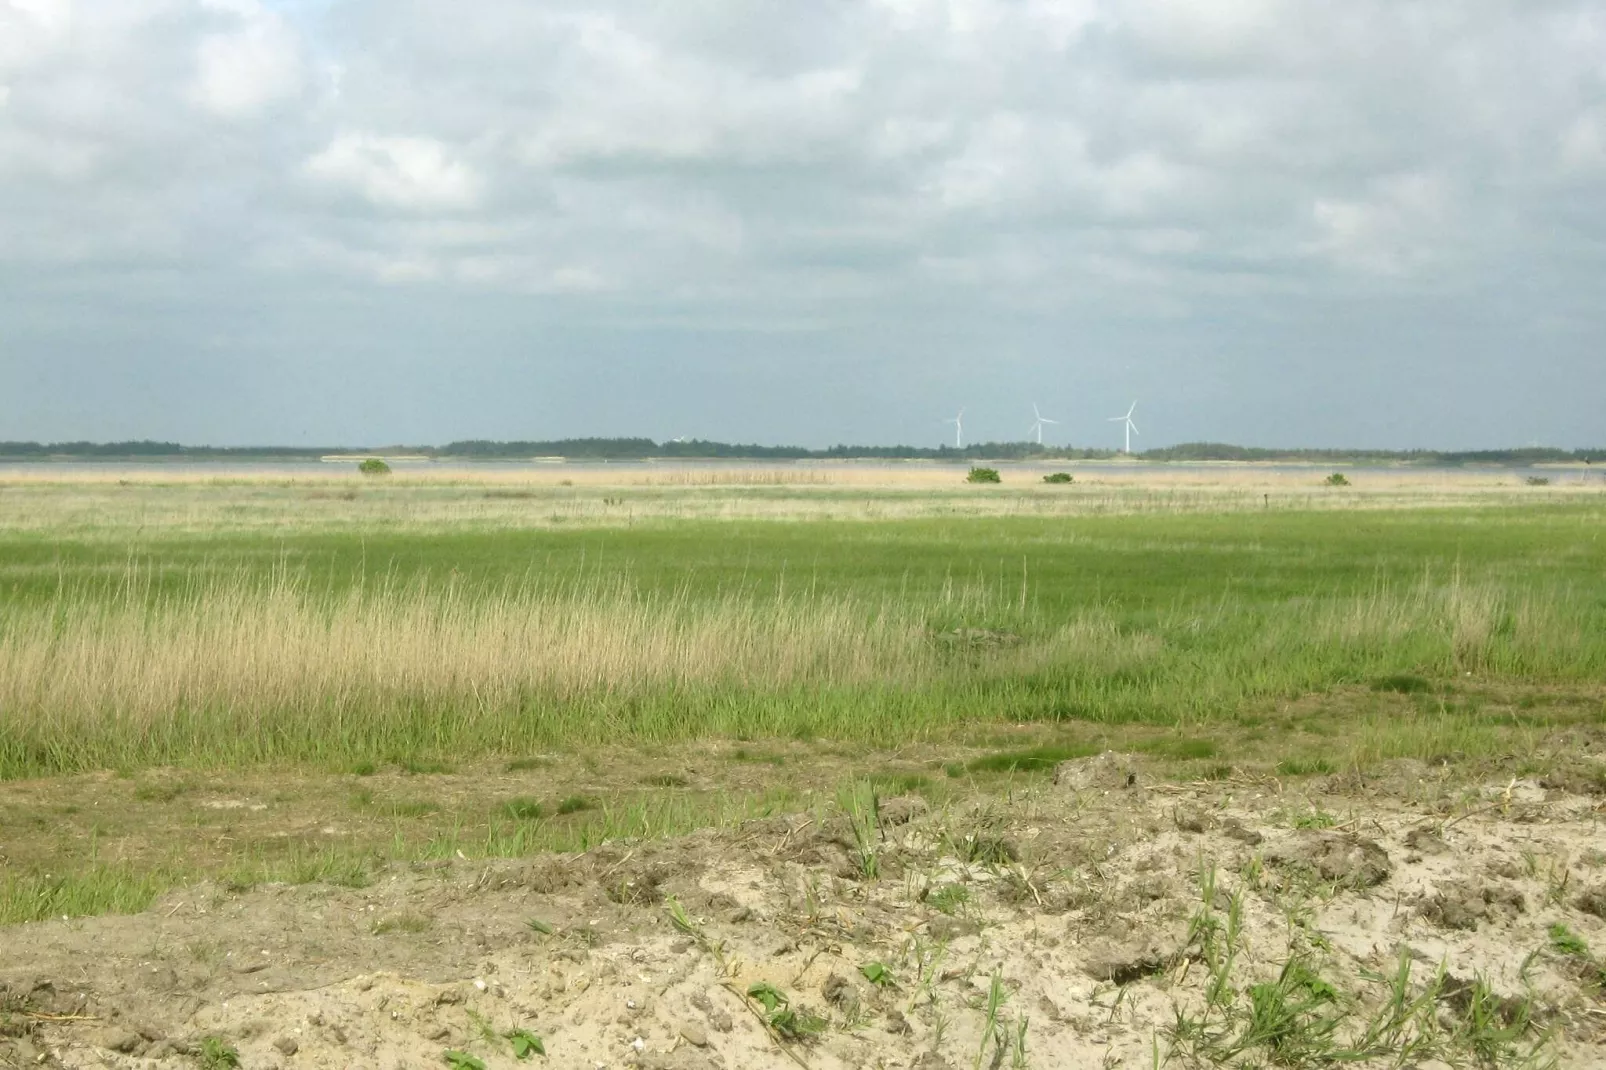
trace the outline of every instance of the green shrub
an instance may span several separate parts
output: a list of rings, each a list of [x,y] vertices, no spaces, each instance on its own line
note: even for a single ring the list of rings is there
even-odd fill
[[[1325,486],[1342,487],[1351,486],[1350,482],[1343,473],[1335,472],[1328,476],[1324,481]]]
[[[377,458],[366,458],[358,464],[358,471],[365,476],[383,476],[391,474],[391,467],[384,461]]]
[[[1042,476],[1043,482],[1051,484],[1070,484],[1074,482],[1074,478],[1070,473],[1064,472],[1055,472]]]
[[[1550,479],[1546,477],[1534,476],[1528,476],[1525,481],[1528,486],[1540,487],[1550,485]]]
[[[1001,483],[1000,473],[996,469],[981,467],[972,467],[967,476],[967,483]]]

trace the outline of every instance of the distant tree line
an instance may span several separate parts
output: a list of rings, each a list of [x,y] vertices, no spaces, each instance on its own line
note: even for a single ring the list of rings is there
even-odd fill
[[[652,439],[631,437],[519,441],[463,440],[442,446],[330,447],[213,447],[154,441],[37,443],[33,442],[0,442],[0,460],[314,460],[329,454],[403,454],[440,459],[514,460],[547,457],[586,460],[700,459],[797,460],[897,459],[960,462],[995,460],[1081,461],[1110,459],[1121,455],[1108,449],[1045,447],[1034,443],[1006,442],[979,443],[963,447],[862,446],[840,445],[822,449],[691,440],[656,442]],[[1469,451],[1318,449],[1273,449],[1217,443],[1187,443],[1136,453],[1138,459],[1161,462],[1216,461],[1365,464],[1399,464],[1439,466],[1606,462],[1606,449],[1565,450],[1546,447]]]
[[[1203,461],[1397,463],[1440,466],[1453,466],[1477,464],[1522,465],[1545,463],[1591,463],[1606,460],[1606,449],[1565,450],[1547,447],[1531,447],[1497,450],[1464,451],[1323,449],[1271,449],[1205,442],[1183,444],[1150,450],[1140,455],[1146,459],[1161,461]]]

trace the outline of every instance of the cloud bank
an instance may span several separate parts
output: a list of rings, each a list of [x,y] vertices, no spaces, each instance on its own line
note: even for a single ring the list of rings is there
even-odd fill
[[[1033,400],[1061,415],[1069,442],[1108,438],[1102,419],[1140,397],[1158,442],[1202,438],[1296,445],[1571,445],[1606,441],[1606,313],[1606,7],[1589,0],[1212,0],[868,0],[825,5],[724,0],[704,4],[194,0],[0,0],[0,400],[1,438],[151,436],[214,442],[380,441],[630,432],[799,442],[933,440],[961,404],[982,437],[1022,438]]]

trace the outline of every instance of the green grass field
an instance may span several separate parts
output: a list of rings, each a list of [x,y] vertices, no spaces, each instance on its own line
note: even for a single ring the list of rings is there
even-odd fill
[[[939,796],[996,789],[1104,747],[1141,751],[1182,778],[1215,778],[1246,770],[1293,779],[1401,757],[1542,766],[1606,719],[1606,504],[1596,495],[1507,495],[1467,502],[1324,502],[1320,508],[1249,508],[1241,491],[1215,510],[1208,499],[1091,492],[1084,499],[1008,490],[932,515],[943,494],[767,487],[759,494],[771,517],[717,519],[722,502],[752,505],[750,489],[508,488],[391,485],[382,490],[250,484],[122,487],[92,483],[0,487],[0,834],[0,922],[142,908],[164,889],[205,877],[236,887],[264,880],[360,881],[385,861],[578,849],[615,836],[661,836],[811,805],[868,781]],[[495,517],[462,515],[489,499]]]
[[[882,745],[972,736],[994,724],[1143,724],[1187,729],[1259,722],[1280,702],[1407,677],[1420,679],[1422,719],[1345,738],[1339,758],[1478,748],[1480,690],[1522,689],[1536,725],[1545,721],[1543,688],[1585,688],[1606,676],[1606,553],[1599,500],[1456,508],[919,519],[764,521],[659,520],[576,529],[377,525],[351,529],[319,502],[285,496],[282,533],[168,523],[0,531],[0,775],[13,777],[159,765],[225,767],[307,762],[340,769],[366,761],[465,760],[547,748],[722,738],[836,739]]]

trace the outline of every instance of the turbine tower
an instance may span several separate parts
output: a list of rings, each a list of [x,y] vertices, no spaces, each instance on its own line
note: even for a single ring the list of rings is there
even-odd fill
[[[964,410],[962,407],[955,417],[943,421],[955,424],[956,430],[955,449],[963,449],[962,428],[962,419]]]
[[[1132,420],[1132,415],[1135,410],[1136,401],[1134,401],[1125,415],[1111,418],[1108,422],[1123,422],[1125,433],[1125,453],[1131,454],[1131,436],[1138,431],[1135,424]]]
[[[1059,421],[1043,417],[1034,402],[1032,406],[1035,420],[1030,429],[1029,434],[1035,433],[1036,445],[1043,446],[1042,432],[1044,424],[1057,424]]]

